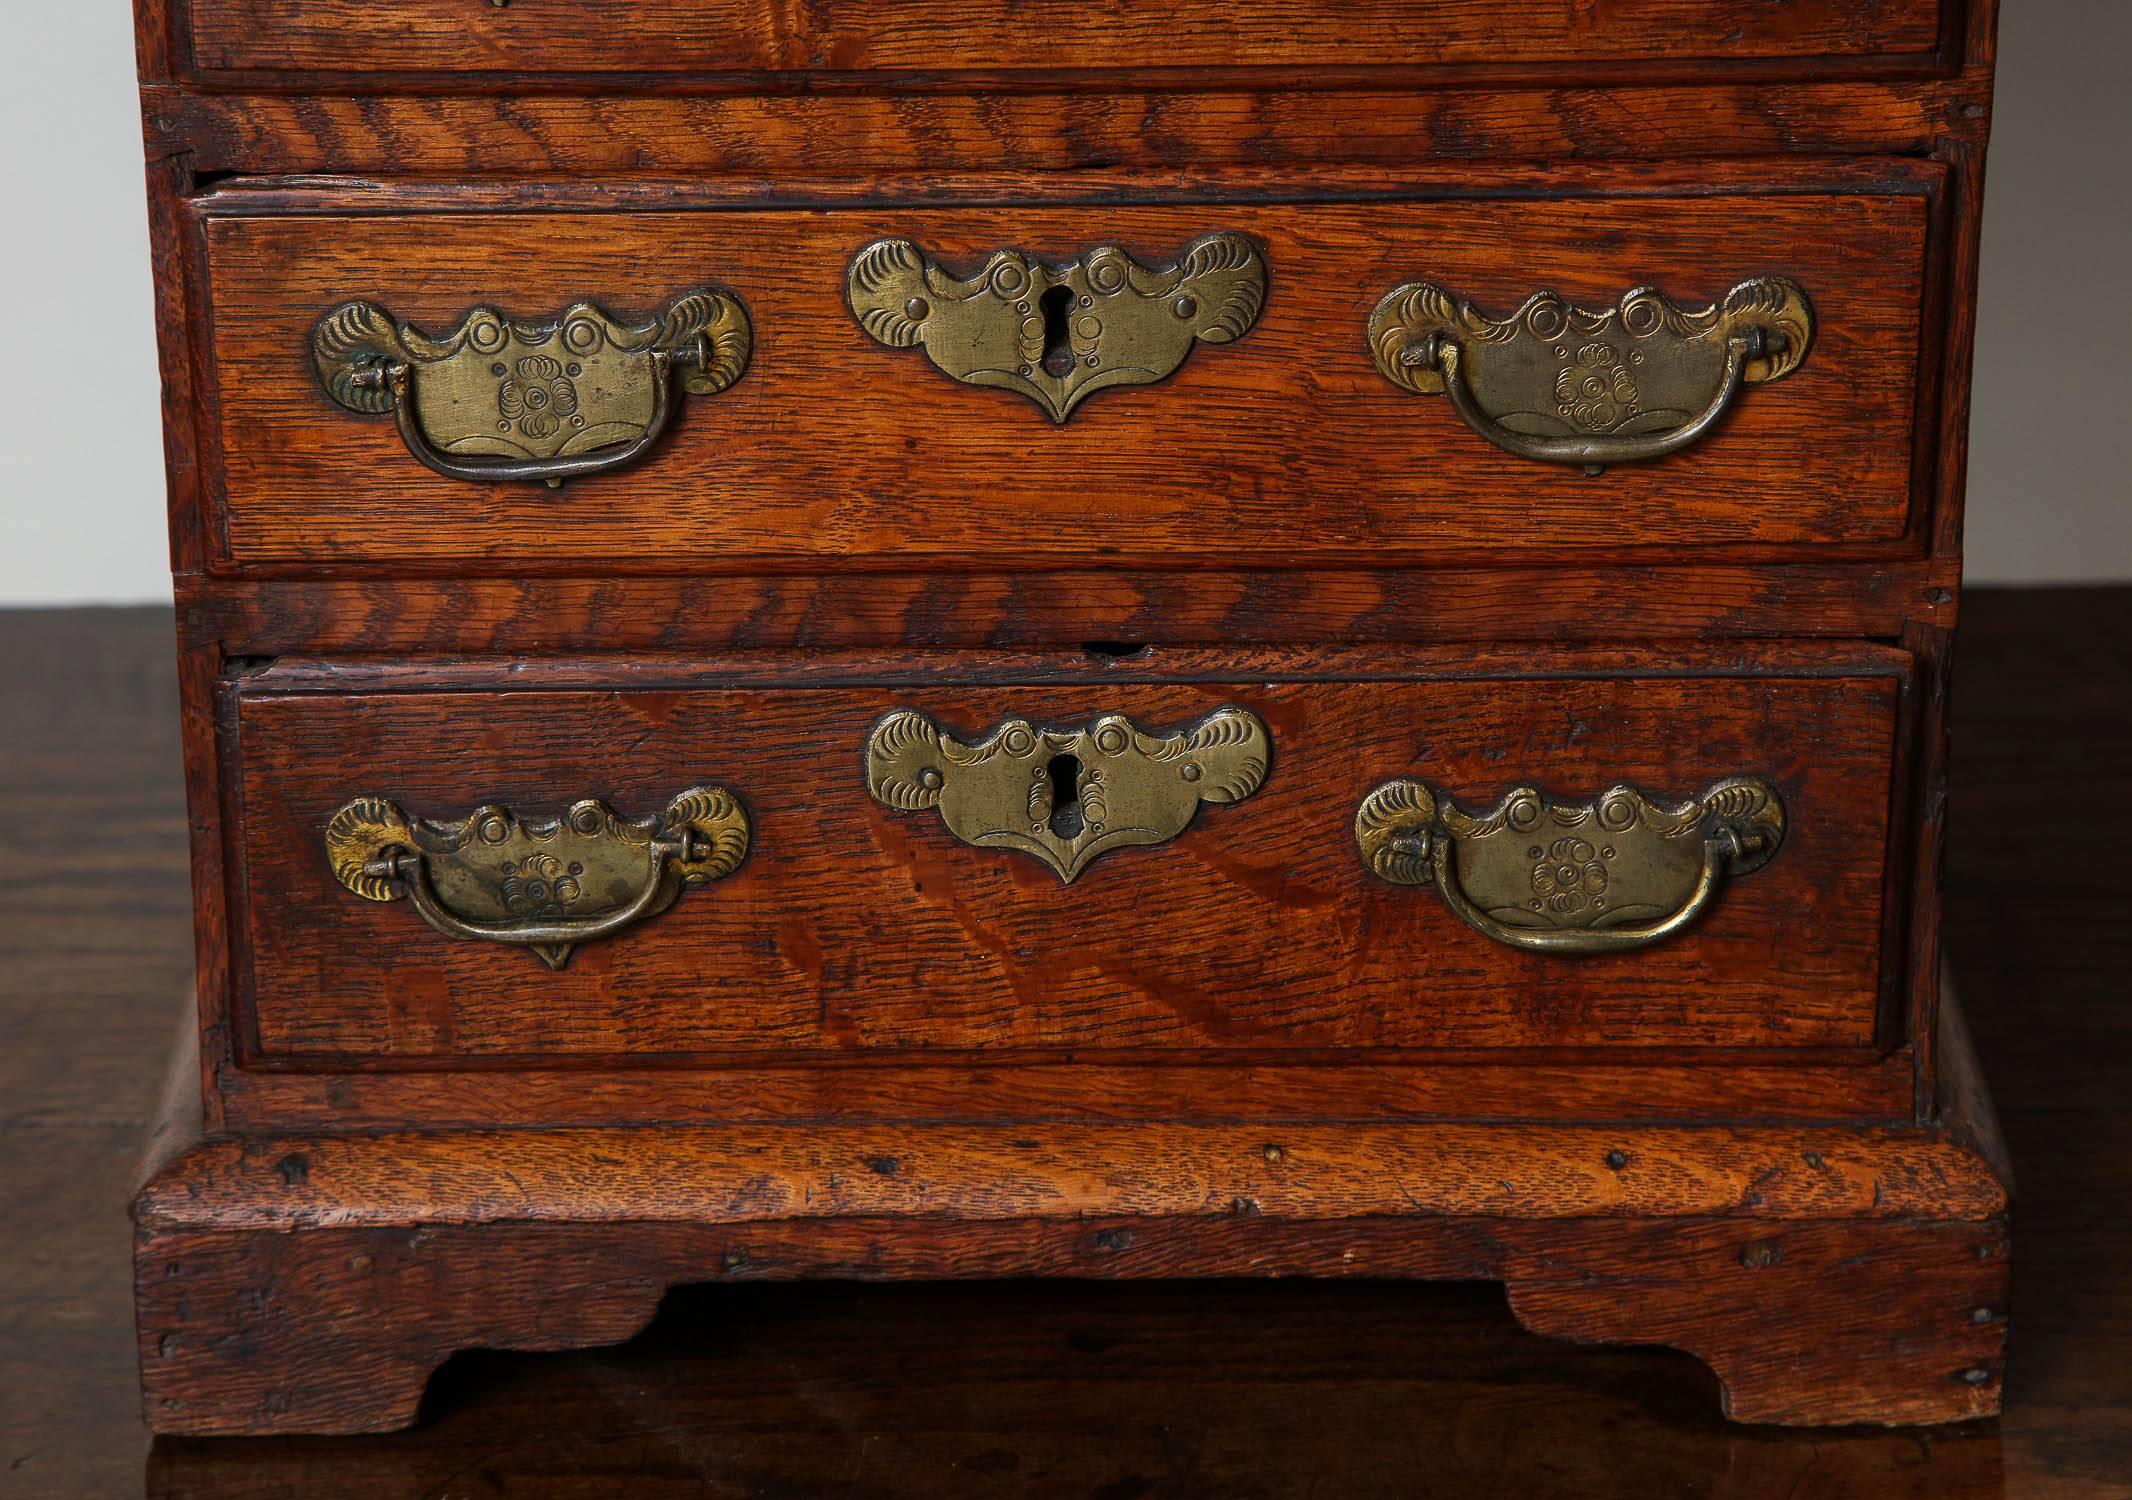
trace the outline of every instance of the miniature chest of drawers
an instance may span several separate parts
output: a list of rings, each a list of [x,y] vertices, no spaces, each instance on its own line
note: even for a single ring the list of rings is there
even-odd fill
[[[1938,955],[1943,686],[1955,613],[1977,227],[1994,21],[1991,0],[1177,0],[614,0],[140,0],[138,30],[161,337],[198,934],[198,990],[135,1204],[139,1335],[148,1421],[165,1432],[359,1431],[411,1422],[427,1374],[457,1348],[564,1348],[628,1337],[674,1284],[735,1278],[1324,1275],[1499,1279],[1528,1327],[1573,1340],[1675,1344],[1716,1369],[1733,1417],[1783,1423],[1944,1421],[1996,1410],[2006,1332],[2008,1176]]]

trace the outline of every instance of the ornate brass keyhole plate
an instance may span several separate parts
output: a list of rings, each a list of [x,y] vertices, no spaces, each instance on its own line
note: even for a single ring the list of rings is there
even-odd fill
[[[1262,721],[1242,708],[1224,707],[1182,731],[1162,736],[1145,732],[1120,715],[1107,715],[1084,727],[1039,726],[1012,718],[973,744],[950,735],[922,712],[899,710],[879,722],[867,741],[865,761],[868,790],[877,801],[900,812],[936,808],[955,837],[975,847],[1010,849],[1036,858],[1069,885],[1097,858],[1119,848],[1168,842],[1187,829],[1201,802],[1234,803],[1255,793],[1267,774],[1271,740]]]
[[[1055,423],[1063,423],[1082,402],[1104,388],[1158,382],[1177,370],[1196,341],[1223,345],[1242,336],[1256,320],[1266,292],[1266,265],[1257,245],[1240,233],[1214,232],[1190,243],[1173,264],[1151,270],[1117,248],[1097,248],[1066,265],[1051,265],[1016,250],[999,250],[974,277],[957,278],[908,239],[883,239],[858,252],[847,273],[847,301],[862,327],[880,343],[896,348],[922,347],[935,367],[963,383],[1012,390],[1037,403]]]

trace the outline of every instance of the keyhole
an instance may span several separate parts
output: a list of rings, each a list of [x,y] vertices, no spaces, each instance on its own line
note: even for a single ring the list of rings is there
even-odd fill
[[[1048,771],[1051,787],[1052,810],[1048,822],[1053,834],[1063,839],[1072,839],[1080,835],[1084,827],[1084,818],[1079,799],[1079,785],[1082,767],[1078,758],[1072,755],[1058,755],[1049,762]]]
[[[1044,351],[1040,364],[1046,373],[1056,378],[1062,378],[1074,371],[1075,357],[1070,342],[1068,321],[1075,304],[1075,293],[1067,286],[1055,286],[1043,294],[1040,300],[1044,329]]]

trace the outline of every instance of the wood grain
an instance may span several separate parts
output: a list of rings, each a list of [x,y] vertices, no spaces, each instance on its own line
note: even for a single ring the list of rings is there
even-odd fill
[[[1589,63],[1627,60],[1797,58],[1931,51],[1940,41],[1943,0],[1795,0],[1777,7],[1750,0],[1648,0],[1632,6],[1569,7],[1543,0],[1501,0],[1487,8],[1456,0],[1302,0],[1244,11],[1216,0],[1184,0],[1157,8],[1115,0],[816,0],[800,6],[769,0],[630,0],[593,11],[552,0],[520,0],[508,6],[443,6],[423,0],[194,0],[189,8],[191,61],[200,69],[368,73],[392,71],[622,73],[806,73],[1096,71],[1162,67],[1318,69],[1335,66],[1413,67],[1439,63]]]
[[[1181,1065],[1145,1055],[1110,1063],[1081,1050],[1070,1061],[993,1048],[980,1069],[954,1066],[950,1057],[872,1058],[863,1068],[723,1063],[712,1073],[676,1058],[634,1059],[634,1072],[587,1063],[562,1072],[504,1059],[401,1059],[458,1071],[288,1073],[264,1057],[245,1070],[217,1065],[211,1088],[231,1123],[484,1124],[527,1119],[598,1124],[628,1120],[927,1119],[947,1113],[1195,1118],[1305,1118],[1331,1096],[1351,1118],[1450,1115],[1526,1118],[1571,1115],[1653,1118],[1906,1118],[1913,1112],[1908,1048],[1877,1054],[1782,1049],[1732,1053],[1640,1047],[1631,1051],[1532,1051],[1513,1064],[1484,1052],[1431,1050],[1426,1063],[1267,1062],[1263,1048],[1201,1048]],[[1125,659],[1023,651],[909,657],[767,652],[689,660],[684,669],[730,684],[770,685],[803,671],[811,683],[922,683],[944,669],[966,682],[1214,679],[1308,669],[1319,677],[1660,674],[1678,677],[1741,671],[1825,676],[1889,671],[1901,658],[1860,648],[1673,642],[1658,647],[1535,655],[1519,648],[1412,648],[1394,661],[1371,651],[1318,648],[1307,655],[1152,647]],[[504,670],[515,685],[672,687],[674,660],[601,658],[498,662],[452,657],[402,665],[361,658],[285,658],[247,677],[255,691],[366,694],[385,688],[477,687]],[[625,637],[620,590],[587,595],[611,640]],[[454,586],[455,617],[479,630],[473,594]],[[546,641],[566,639],[571,625],[542,611]]]
[[[145,1230],[277,1231],[539,1221],[597,1223],[668,1221],[716,1224],[930,1216],[958,1222],[1233,1217],[1327,1221],[1405,1215],[1561,1220],[1729,1215],[1755,1219],[1996,1219],[2008,1210],[2007,1192],[1984,1156],[1942,1133],[1901,1128],[1576,1126],[1441,1124],[1394,1126],[1288,1122],[1277,1127],[1127,1124],[690,1127],[251,1136],[204,1142],[163,1162],[135,1196],[134,1221]]]
[[[482,94],[199,92],[151,84],[141,91],[150,155],[184,155],[204,171],[473,177],[548,175],[634,178],[704,174],[788,189],[828,174],[1292,166],[1296,165],[1696,160],[1927,153],[1944,141],[1981,139],[1991,113],[1988,69],[1928,82],[1728,83],[1704,67],[1683,87],[1615,76],[1569,86],[1521,87],[1516,79],[1448,90],[1379,87],[1330,94],[1297,89],[1291,79],[1251,90],[1206,90],[1198,74],[1189,86],[1100,97],[1054,91],[928,94],[914,99],[822,94],[699,96],[635,89],[588,98],[515,87]]]
[[[1990,1164],[1966,1145],[1968,1094],[1951,1094],[1940,1130],[1685,1130],[1435,1126],[1419,1130],[952,1127],[402,1135],[205,1141],[159,1162],[137,1200],[136,1287],[148,1417],[160,1431],[376,1431],[410,1422],[429,1370],[456,1347],[556,1348],[625,1338],[646,1324],[668,1284],[711,1277],[1373,1275],[1502,1278],[1523,1321],[1563,1338],[1676,1343],[1712,1364],[1735,1420],[1803,1423],[1948,1421],[1997,1411],[2006,1323],[2006,1199]],[[489,1294],[499,1280],[546,1289],[537,1309]]]
[[[419,1122],[439,1129],[507,1127],[535,1119],[551,1125],[933,1121],[948,1117],[1038,1120],[1304,1121],[1322,1117],[1331,1098],[1344,1120],[1444,1119],[1511,1121],[1583,1119],[1695,1122],[1735,1120],[1901,1122],[1916,1116],[1914,1060],[1906,1044],[1881,1053],[1856,1049],[1536,1049],[1516,1054],[1433,1050],[1427,1054],[1326,1056],[1279,1064],[1245,1049],[1199,1051],[1184,1057],[985,1053],[976,1064],[954,1055],[689,1064],[683,1059],[638,1057],[612,1066],[568,1057],[532,1061],[467,1058],[397,1059],[395,1067],[331,1071],[332,1061],[256,1058],[240,1069],[224,1060],[214,1074],[221,1120],[232,1130],[378,1130]]]
[[[1515,667],[1481,680],[1307,681],[1313,672],[1177,680],[1062,685],[1040,672],[923,667],[879,688],[815,662],[778,685],[726,687],[719,671],[671,661],[656,670],[606,669],[596,692],[507,668],[454,691],[395,691],[390,667],[336,693],[315,680],[243,682],[234,700],[244,871],[233,901],[251,1025],[264,1057],[773,1055],[1030,1049],[1420,1049],[1469,1046],[1867,1046],[1875,1039],[1889,764],[1899,682],[1893,675],[1589,676],[1537,681]],[[1686,937],[1631,956],[1567,964],[1493,945],[1459,925],[1431,893],[1386,885],[1364,871],[1351,845],[1354,808],[1380,782],[1411,773],[1443,782],[1476,808],[1527,780],[1584,797],[1622,780],[1681,797],[1733,773],[1771,776],[1786,797],[1791,828],[1780,860],[1725,893],[1721,912]],[[637,813],[704,779],[731,786],[752,810],[755,845],[743,870],[630,935],[583,949],[557,974],[518,954],[441,938],[400,905],[359,904],[331,879],[318,832],[356,794],[388,796],[418,816],[457,817],[490,800],[533,814],[592,794]],[[1069,724],[1120,711],[1149,728],[1182,725],[1227,702],[1250,708],[1272,729],[1275,772],[1248,802],[1210,809],[1174,844],[1108,856],[1070,889],[1032,859],[960,845],[933,814],[892,813],[866,796],[857,767],[868,728],[892,708],[915,707],[968,737],[1011,715]]]
[[[1501,560],[1662,547],[1671,555],[1898,540],[1908,527],[1924,220],[1922,197],[1740,197],[1348,206],[1182,207],[763,214],[551,214],[365,218],[358,232],[331,217],[210,219],[206,222],[225,556],[232,564],[472,560],[553,568],[597,558],[620,572],[737,567],[751,559],[995,562],[1033,570],[1063,562],[1209,559],[1366,563],[1483,553]],[[718,397],[690,402],[667,440],[635,468],[574,483],[560,495],[536,485],[473,485],[433,475],[404,451],[390,421],[356,418],[330,404],[307,365],[311,325],[345,300],[367,297],[440,334],[480,302],[532,317],[586,297],[635,313],[704,282],[731,288],[749,307],[756,347],[742,382]],[[1694,304],[1760,273],[1790,275],[1810,291],[1818,321],[1815,350],[1791,378],[1745,393],[1720,433],[1667,462],[1618,467],[1596,481],[1575,468],[1516,459],[1465,429],[1445,402],[1401,393],[1369,363],[1362,328],[1380,296],[1423,274],[1506,314],[1545,286],[1599,307],[1646,282]],[[1061,428],[1022,397],[955,383],[913,352],[876,345],[844,305],[844,269],[858,249],[884,235],[908,235],[962,274],[1005,245],[1060,259],[1116,242],[1156,265],[1214,226],[1250,233],[1270,261],[1271,294],[1256,327],[1235,345],[1199,347],[1167,382],[1099,394]]]
[[[1854,1224],[1814,1226],[1822,1232],[1780,1233],[1746,1244],[1714,1235],[1697,1243],[1653,1225],[1602,1264],[1580,1267],[1577,1274],[1508,1280],[1512,1312],[1531,1331],[1585,1342],[1656,1341],[1704,1358],[1720,1379],[1725,1413],[1732,1421],[1775,1425],[1924,1424],[1996,1416],[2001,1409],[2008,1322],[2007,1222],[1979,1225],[1910,1220],[1895,1231],[1862,1230]]]
[[[1194,569],[1186,571],[1059,569],[1039,573],[842,572],[837,574],[643,578],[410,576],[284,580],[179,578],[180,626],[188,644],[246,657],[312,651],[370,654],[901,647],[1166,647],[1220,645],[1247,628],[1254,643],[1291,646],[1383,643],[1751,640],[1772,637],[1894,638],[1908,620],[1951,625],[1957,612],[1958,561],[1941,562],[1705,566],[1594,564],[1581,568],[1450,567],[1432,570]]]
[[[963,1279],[1037,1274],[1111,1279],[1195,1275],[1504,1279],[1519,1320],[1558,1339],[1683,1346],[1717,1373],[1733,1421],[1802,1425],[1948,1423],[1997,1413],[2003,1377],[2004,1221],[1529,1221],[1436,1217],[1354,1221],[1338,1229],[1244,1216],[1221,1220],[1010,1221],[940,1229],[846,1218],[801,1226],[642,1223],[619,1227],[519,1223],[413,1231],[341,1229],[272,1233],[155,1232],[143,1237],[137,1280],[149,1420],[159,1433],[386,1432],[414,1421],[428,1372],[457,1348],[555,1349],[621,1342],[646,1326],[673,1280]],[[529,1321],[521,1304],[492,1294],[498,1284],[543,1287],[545,1315]],[[233,1359],[226,1329],[244,1328],[244,1359]]]

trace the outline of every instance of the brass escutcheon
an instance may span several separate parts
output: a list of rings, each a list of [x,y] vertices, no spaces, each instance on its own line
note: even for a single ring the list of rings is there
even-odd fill
[[[962,383],[1013,390],[1038,404],[1054,423],[1063,423],[1082,401],[1106,388],[1156,382],[1176,371],[1196,341],[1219,344],[1235,341],[1253,325],[1266,295],[1266,265],[1257,245],[1240,233],[1216,231],[1191,242],[1173,264],[1151,270],[1114,246],[1096,249],[1065,265],[1051,265],[1015,250],[997,250],[974,277],[958,278],[907,239],[884,239],[861,250],[848,268],[847,296],[852,312],[872,338],[895,349],[922,346],[934,366]]]
[[[326,315],[314,329],[309,347],[315,370],[330,398],[348,411],[371,415],[393,413],[405,447],[426,466],[447,477],[476,481],[543,481],[550,485],[621,467],[646,453],[670,422],[679,392],[706,397],[731,387],[745,369],[751,346],[751,323],[738,301],[720,291],[696,290],[679,295],[655,318],[639,323],[621,322],[585,301],[548,320],[519,322],[490,307],[475,308],[451,334],[438,339],[400,322],[375,302],[353,301]]]
[[[1775,858],[1785,836],[1785,810],[1774,786],[1758,777],[1722,780],[1691,801],[1664,805],[1627,786],[1615,786],[1590,803],[1556,803],[1531,787],[1516,787],[1485,814],[1468,814],[1427,782],[1403,779],[1381,785],[1363,801],[1354,822],[1362,862],[1381,879],[1400,885],[1432,884],[1462,922],[1498,942],[1534,952],[1603,953],[1646,947],[1687,928],[1710,907],[1724,881],[1754,873]]]
[[[1552,292],[1537,292],[1510,318],[1493,319],[1448,290],[1424,280],[1401,286],[1382,299],[1369,320],[1368,336],[1375,363],[1385,378],[1408,392],[1446,395],[1458,416],[1481,437],[1523,458],[1582,466],[1594,474],[1613,464],[1650,460],[1680,451],[1714,429],[1743,386],[1776,381],[1799,367],[1813,339],[1813,312],[1801,287],[1781,277],[1760,277],[1735,286],[1719,305],[1686,310],[1648,286],[1626,292],[1615,307],[1592,311],[1571,306]]]
[[[971,846],[1009,849],[1033,856],[1070,884],[1097,858],[1118,848],[1166,843],[1186,830],[1201,802],[1234,803],[1255,793],[1267,774],[1271,739],[1257,715],[1225,706],[1182,731],[1166,735],[1147,734],[1121,715],[1106,715],[1083,727],[1038,726],[1021,719],[1008,720],[975,744],[950,736],[922,712],[898,710],[878,723],[866,743],[865,766],[868,790],[881,804],[903,812],[937,807],[951,834]]]
[[[670,907],[685,888],[724,878],[740,866],[750,844],[750,819],[735,797],[723,787],[705,786],[680,793],[658,817],[627,819],[596,799],[580,800],[558,819],[524,822],[503,806],[484,806],[453,823],[412,819],[388,799],[360,796],[337,810],[325,829],[324,844],[335,878],[366,900],[385,902],[406,898],[429,925],[449,937],[530,947],[551,969],[562,969],[575,945],[613,935]]]

